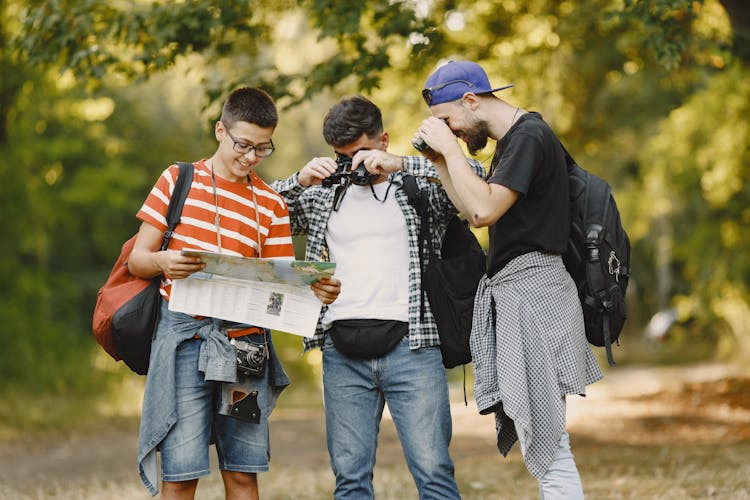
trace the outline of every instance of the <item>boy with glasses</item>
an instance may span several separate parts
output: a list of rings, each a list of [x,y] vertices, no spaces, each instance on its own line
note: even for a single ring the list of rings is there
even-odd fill
[[[373,474],[380,421],[386,403],[393,418],[408,465],[422,499],[457,499],[459,494],[454,477],[454,466],[448,450],[452,430],[447,381],[441,357],[437,329],[428,300],[421,315],[421,282],[419,239],[421,220],[402,189],[404,173],[414,175],[420,187],[429,193],[430,237],[439,242],[455,209],[436,179],[436,172],[430,162],[419,156],[398,156],[387,152],[389,141],[378,106],[361,96],[345,98],[330,109],[323,122],[323,136],[338,158],[313,158],[298,173],[271,184],[288,202],[293,233],[307,235],[306,259],[336,261],[336,276],[344,285],[336,303],[324,307],[314,338],[305,340],[305,349],[322,348],[327,444],[336,482],[334,498],[373,498]],[[480,163],[471,162],[477,176],[485,172]]]
[[[204,267],[199,258],[181,255],[180,249],[189,248],[249,257],[294,259],[287,205],[255,172],[255,167],[275,150],[271,138],[278,121],[276,108],[270,96],[260,89],[244,87],[232,92],[225,102],[214,132],[218,147],[211,157],[194,163],[194,173],[182,213],[167,250],[160,251],[163,233],[167,229],[165,214],[178,174],[178,165],[172,165],[160,176],[137,215],[142,222],[129,264],[131,273],[142,278],[151,278],[163,274],[161,289],[163,298],[159,322],[152,345],[150,365],[147,377],[139,437],[138,460],[141,477],[152,496],[158,492],[156,451],[160,450],[164,498],[194,498],[199,477],[209,474],[209,444],[215,442],[227,498],[258,498],[257,472],[268,471],[269,446],[268,418],[282,389],[290,383],[275,353],[269,331],[258,327],[169,311],[167,304],[173,280],[185,278]],[[237,373],[235,354],[229,339],[241,340],[266,354],[257,373],[250,376]],[[238,393],[257,411],[240,419],[217,411],[217,402],[221,401],[228,384],[242,388]],[[332,302],[341,290],[338,280],[322,280],[312,285],[313,292],[325,304]]]

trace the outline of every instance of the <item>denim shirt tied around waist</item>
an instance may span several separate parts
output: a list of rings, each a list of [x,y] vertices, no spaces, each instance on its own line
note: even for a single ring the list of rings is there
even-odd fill
[[[202,339],[198,370],[204,374],[206,381],[235,383],[237,379],[236,360],[234,349],[224,330],[244,325],[212,318],[197,319],[186,314],[169,311],[167,302],[162,299],[160,318],[156,335],[152,343],[149,370],[147,375],[140,426],[138,448],[138,466],[142,481],[152,495],[158,494],[157,479],[158,474],[156,455],[157,448],[177,420],[175,379],[176,367],[176,350],[181,343],[197,336]],[[275,352],[269,332],[267,336],[269,349],[269,381],[274,399],[291,383]]]

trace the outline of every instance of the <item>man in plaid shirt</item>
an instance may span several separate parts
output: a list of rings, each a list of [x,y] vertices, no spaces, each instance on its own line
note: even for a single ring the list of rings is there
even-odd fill
[[[372,481],[380,419],[386,402],[398,431],[406,459],[421,498],[450,499],[459,497],[448,447],[452,435],[447,381],[440,352],[437,328],[427,301],[424,316],[420,317],[421,283],[419,252],[420,218],[402,190],[403,174],[414,174],[419,186],[429,193],[429,219],[431,235],[438,249],[450,217],[457,212],[439,183],[432,163],[420,156],[398,156],[387,152],[389,137],[383,129],[380,108],[360,95],[342,99],[325,115],[323,135],[337,157],[312,158],[298,173],[271,185],[288,203],[293,234],[307,235],[306,260],[329,260],[337,263],[336,276],[342,283],[341,292],[335,304],[323,306],[315,337],[305,340],[305,350],[322,347],[324,394],[328,451],[336,479],[335,498],[374,498]],[[479,162],[471,161],[472,168],[482,177],[485,171]]]

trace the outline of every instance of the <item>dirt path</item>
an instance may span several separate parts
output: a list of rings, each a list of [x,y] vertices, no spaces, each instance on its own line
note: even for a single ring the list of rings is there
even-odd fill
[[[618,368],[607,373],[606,381],[591,387],[587,398],[571,398],[569,405],[569,429],[589,498],[640,498],[624,494],[606,494],[612,483],[612,466],[601,464],[608,459],[620,460],[615,451],[649,455],[634,458],[630,472],[637,477],[640,463],[653,459],[654,474],[679,479],[681,472],[670,470],[670,458],[665,455],[662,465],[658,457],[676,449],[682,458],[691,453],[712,455],[709,447],[720,445],[729,462],[747,463],[750,458],[750,385],[745,371],[724,366],[706,365],[683,368]],[[83,433],[50,439],[0,445],[0,499],[60,498],[93,499],[149,499],[135,472],[137,423],[130,421],[103,433]],[[260,476],[263,498],[330,498],[333,485],[326,449],[322,411],[281,408],[272,415],[272,471]],[[478,416],[473,401],[464,407],[460,386],[452,388],[454,433],[451,449],[464,498],[535,498],[535,483],[526,475],[516,448],[506,460],[496,452],[492,416]],[[376,470],[376,490],[379,498],[416,498],[392,422],[386,419],[381,429]],[[723,484],[697,485],[694,498],[750,498],[750,481],[741,477],[723,480],[732,483],[723,497]],[[198,498],[224,498],[218,473],[200,482]],[[682,490],[663,489],[652,498],[683,498],[692,496],[689,476],[682,479]],[[627,481],[629,470],[621,470],[619,479]],[[497,485],[497,480],[504,477],[513,484]],[[750,477],[750,469],[744,469],[741,476]]]

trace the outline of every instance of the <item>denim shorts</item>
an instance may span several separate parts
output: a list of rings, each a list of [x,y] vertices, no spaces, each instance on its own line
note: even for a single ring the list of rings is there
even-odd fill
[[[162,480],[171,482],[191,480],[209,474],[209,445],[215,443],[221,470],[255,473],[267,471],[270,454],[268,419],[275,403],[268,382],[268,366],[263,376],[249,379],[252,391],[258,391],[258,404],[261,414],[259,423],[246,422],[229,416],[217,414],[221,391],[220,383],[204,381],[204,377],[198,368],[201,339],[190,339],[179,345],[176,355],[176,376],[177,421],[160,445],[162,468]],[[251,335],[241,338],[249,342],[263,343],[263,335]]]

